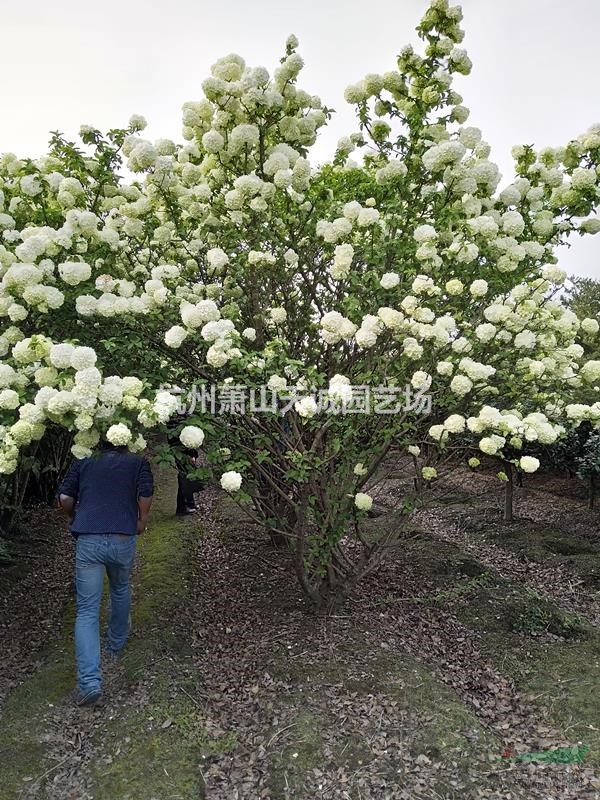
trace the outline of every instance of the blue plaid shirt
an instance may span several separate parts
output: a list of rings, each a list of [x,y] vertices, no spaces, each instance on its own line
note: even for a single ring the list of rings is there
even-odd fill
[[[153,496],[153,477],[148,461],[140,456],[127,452],[115,450],[107,450],[87,458],[74,460],[57,493],[75,498],[75,516],[70,528],[72,534],[108,533],[137,534],[138,498]]]

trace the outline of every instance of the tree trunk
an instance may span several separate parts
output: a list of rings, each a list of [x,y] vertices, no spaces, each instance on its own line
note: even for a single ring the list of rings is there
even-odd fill
[[[513,513],[513,486],[514,482],[513,465],[509,462],[505,462],[505,471],[508,478],[505,484],[504,504],[503,513],[503,521],[509,523],[513,522],[514,518]]]
[[[594,509],[595,505],[595,493],[596,489],[595,482],[595,475],[592,473],[589,478],[588,491],[588,509]]]

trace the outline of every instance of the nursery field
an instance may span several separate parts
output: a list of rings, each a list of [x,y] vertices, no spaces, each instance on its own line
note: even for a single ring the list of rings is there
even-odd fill
[[[173,517],[173,475],[165,470],[151,527],[140,539],[134,582],[134,631],[122,661],[106,666],[105,703],[95,710],[73,708],[68,698],[74,686],[72,568],[72,545],[62,520],[46,508],[33,511],[26,528],[9,543],[16,558],[0,572],[1,800],[45,798],[56,800],[140,800],[282,798],[348,800],[467,798],[532,799],[600,797],[600,524],[597,513],[587,509],[579,481],[558,475],[525,476],[524,487],[515,489],[515,522],[501,522],[501,489],[494,475],[459,472],[448,480],[446,505],[420,512],[376,573],[366,578],[339,611],[330,616],[314,614],[293,579],[290,560],[222,493],[211,487],[199,495],[202,511],[183,520]],[[376,496],[370,527],[393,524],[394,478],[387,479]]]

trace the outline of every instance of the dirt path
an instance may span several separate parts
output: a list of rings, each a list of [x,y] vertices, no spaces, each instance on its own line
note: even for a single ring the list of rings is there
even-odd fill
[[[582,765],[527,765],[502,757],[502,752],[528,752],[593,741],[596,707],[586,708],[561,687],[582,687],[600,677],[586,668],[585,657],[593,658],[595,637],[569,645],[570,661],[560,662],[558,682],[536,666],[543,649],[555,660],[568,648],[560,637],[531,639],[496,629],[475,595],[443,592],[464,585],[466,563],[483,571],[487,552],[473,552],[451,532],[441,531],[432,549],[419,551],[420,540],[407,541],[403,556],[388,561],[378,573],[369,577],[338,616],[325,618],[310,615],[292,577],[285,554],[271,550],[264,535],[241,518],[238,509],[221,493],[211,489],[202,494],[203,513],[182,521],[172,518],[172,478],[163,475],[156,516],[143,541],[135,581],[134,633],[122,662],[106,669],[106,706],[94,711],[70,707],[65,696],[75,680],[68,608],[62,624],[49,629],[46,650],[20,686],[11,689],[0,723],[0,760],[4,766],[0,800],[191,800],[324,799],[329,800],[477,800],[598,800],[600,784],[593,771],[598,758]],[[555,699],[578,714],[575,729],[554,707]],[[511,667],[505,656],[527,666],[527,677]],[[45,615],[32,598],[30,610]]]

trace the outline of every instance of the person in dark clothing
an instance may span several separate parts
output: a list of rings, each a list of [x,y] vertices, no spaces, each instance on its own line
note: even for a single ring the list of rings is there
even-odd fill
[[[75,645],[79,691],[76,701],[78,705],[93,705],[100,699],[102,690],[100,662],[99,613],[105,572],[109,578],[111,609],[106,638],[106,651],[110,658],[119,655],[128,638],[131,597],[129,581],[135,553],[137,535],[143,532],[147,524],[153,493],[153,476],[147,460],[122,448],[107,447],[102,451],[87,458],[74,461],[58,490],[59,503],[70,519],[70,531],[76,539],[75,575],[77,606],[75,629]]]
[[[198,456],[197,450],[184,449],[182,459],[177,459],[178,465],[178,486],[176,506],[176,515],[183,515],[190,514],[196,512],[196,506],[194,496],[194,491],[199,491],[201,487],[200,483],[187,477],[187,473],[196,466],[196,460]]]

